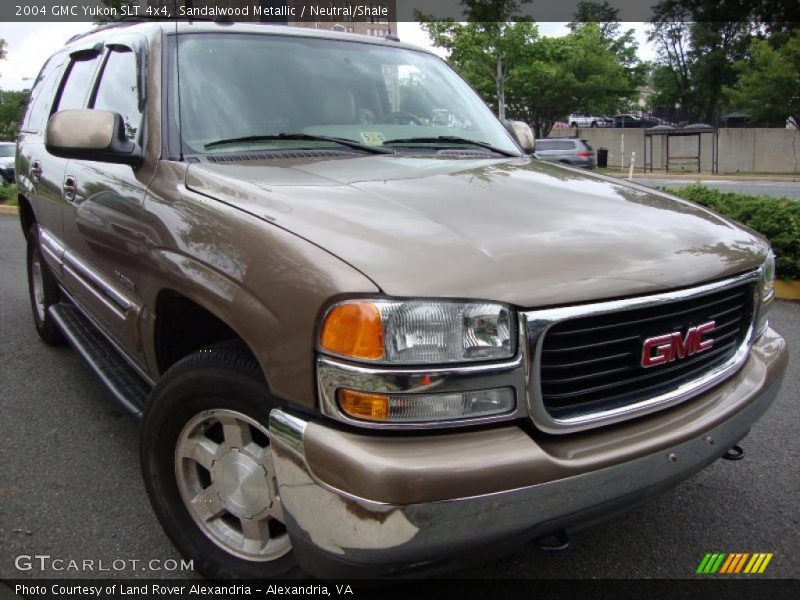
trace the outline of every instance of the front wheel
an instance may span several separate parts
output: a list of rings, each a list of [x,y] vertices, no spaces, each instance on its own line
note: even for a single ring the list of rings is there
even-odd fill
[[[270,578],[292,576],[296,571],[291,542],[285,525],[267,425],[270,408],[274,406],[257,362],[242,343],[228,342],[209,347],[187,357],[169,369],[155,388],[144,414],[141,444],[141,462],[144,481],[152,505],[165,531],[183,556],[192,560],[196,570],[208,578]]]

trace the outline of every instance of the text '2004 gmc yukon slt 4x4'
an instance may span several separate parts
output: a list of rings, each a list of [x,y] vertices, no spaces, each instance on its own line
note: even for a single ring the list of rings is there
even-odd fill
[[[277,26],[139,23],[109,26],[72,41],[46,63],[36,82],[18,145],[19,212],[27,240],[30,293],[35,325],[46,343],[70,342],[88,361],[121,403],[142,418],[141,458],[144,482],[155,511],[175,546],[209,577],[280,577],[298,569],[324,578],[348,573],[384,577],[431,572],[588,523],[664,490],[716,460],[739,441],[776,397],[787,358],[784,340],[766,322],[772,296],[773,256],[765,239],[703,208],[663,193],[530,158],[478,97],[439,57],[395,41]]]

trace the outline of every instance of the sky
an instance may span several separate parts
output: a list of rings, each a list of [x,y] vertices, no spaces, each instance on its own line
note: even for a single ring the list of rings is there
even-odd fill
[[[38,23],[6,23],[0,23],[0,38],[7,42],[7,58],[0,62],[0,89],[15,90],[29,88],[46,59],[65,44],[71,36],[90,30],[94,24],[87,22]],[[417,23],[401,22],[398,26],[398,34],[401,40],[420,46],[432,48],[427,35]],[[639,45],[639,57],[643,60],[653,60],[656,53],[646,38],[647,23],[623,23],[624,28],[633,28]],[[568,33],[567,23],[544,22],[538,24],[541,35],[549,36],[560,36]],[[444,51],[433,49],[442,56]]]

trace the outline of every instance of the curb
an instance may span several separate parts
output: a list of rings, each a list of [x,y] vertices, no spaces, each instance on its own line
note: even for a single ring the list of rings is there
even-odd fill
[[[775,282],[775,289],[777,298],[787,300],[800,300],[800,280],[794,280],[786,281],[778,279]]]
[[[18,213],[18,207],[16,206],[10,206],[0,205],[0,214],[8,214],[17,215]]]

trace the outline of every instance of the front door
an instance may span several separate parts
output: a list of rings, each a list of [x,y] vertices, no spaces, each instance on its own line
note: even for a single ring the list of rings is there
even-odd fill
[[[63,235],[68,251],[64,260],[67,285],[75,300],[136,366],[144,367],[144,358],[140,336],[141,297],[136,274],[139,270],[141,241],[142,209],[148,181],[142,170],[126,165],[71,159],[67,165],[64,181]],[[141,47],[131,44],[107,43],[102,54],[100,69],[87,103],[88,108],[111,111],[122,115],[128,137],[141,143],[143,119],[142,66],[145,57]]]

